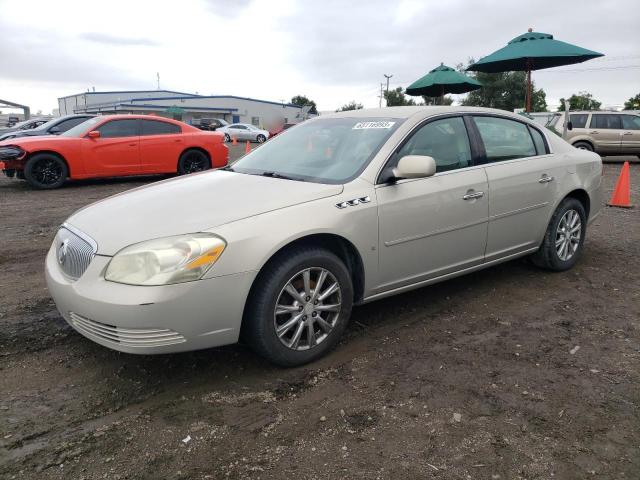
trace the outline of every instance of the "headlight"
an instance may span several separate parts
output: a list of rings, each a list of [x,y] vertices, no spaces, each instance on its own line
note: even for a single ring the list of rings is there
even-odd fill
[[[135,285],[164,285],[199,280],[217,260],[225,249],[227,243],[218,236],[206,233],[196,233],[184,235],[168,237],[135,244],[127,247],[118,252],[111,260],[106,269],[105,279],[114,282]]]
[[[24,155],[26,151],[17,146],[12,145],[0,147],[0,159],[5,160],[11,160],[18,159]]]

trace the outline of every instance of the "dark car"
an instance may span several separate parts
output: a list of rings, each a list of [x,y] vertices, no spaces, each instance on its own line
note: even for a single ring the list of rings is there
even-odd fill
[[[10,132],[21,131],[32,129],[36,128],[48,122],[51,119],[39,118],[34,118],[36,119],[31,119],[20,122],[14,123],[7,128],[0,129],[0,135],[4,135]]]
[[[203,118],[198,120],[194,120],[193,126],[202,130],[214,131],[218,128],[229,125],[224,119],[216,118]]]
[[[35,128],[27,130],[15,130],[8,132],[0,133],[0,141],[16,138],[35,136],[52,135],[58,135],[95,116],[96,115],[81,114],[76,115],[70,115],[57,118],[46,122]]]

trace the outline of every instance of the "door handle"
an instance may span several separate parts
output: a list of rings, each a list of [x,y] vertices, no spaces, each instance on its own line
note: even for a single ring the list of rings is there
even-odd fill
[[[590,134],[599,134],[599,131],[595,130],[594,131],[590,131]]]
[[[621,135],[631,135],[634,133],[629,131],[627,132],[621,133]]]
[[[542,184],[547,183],[548,183],[554,180],[554,178],[553,176],[549,176],[545,174],[537,181]]]
[[[137,146],[137,143],[130,143],[129,146],[133,147]]]
[[[464,200],[471,200],[483,197],[484,196],[484,192],[481,191],[477,192],[472,192],[470,191],[461,198]]]

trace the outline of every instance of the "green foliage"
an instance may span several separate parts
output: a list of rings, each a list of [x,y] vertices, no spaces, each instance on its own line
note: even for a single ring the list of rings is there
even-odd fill
[[[384,91],[384,97],[386,101],[387,106],[401,106],[416,105],[416,102],[411,98],[407,98],[404,93],[402,87],[398,87],[395,89],[387,91],[389,92]]]
[[[348,111],[363,109],[363,105],[352,100],[352,101],[344,105],[335,112]]]
[[[292,104],[297,105],[303,107],[301,106],[311,105],[312,108],[310,109],[309,113],[316,115],[317,113],[316,103],[305,96],[303,95],[297,95],[293,97],[292,96],[291,102]]]
[[[469,106],[476,106],[494,108],[512,111],[516,109],[525,107],[527,82],[526,77],[526,72],[515,71],[517,72],[486,73],[482,72],[476,72],[474,78],[480,82],[483,86],[482,88],[469,93],[462,103],[462,105]],[[532,82],[532,97],[531,108],[532,112],[539,112],[547,110],[546,95],[543,89],[535,89],[535,83]],[[473,75],[473,72],[466,72],[469,74]]]
[[[629,98],[629,100],[625,102],[624,106],[624,110],[640,110],[640,93],[633,97]]]
[[[568,99],[570,108],[572,110],[600,110],[601,103],[593,98],[592,94],[585,91],[573,95]],[[564,106],[565,99],[561,97],[560,102],[560,106],[557,111],[565,111],[565,104]]]

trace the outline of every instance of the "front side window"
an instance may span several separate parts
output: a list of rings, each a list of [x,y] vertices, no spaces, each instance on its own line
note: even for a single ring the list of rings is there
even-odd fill
[[[591,124],[591,128],[608,129],[622,129],[622,127],[620,115],[602,114],[592,114]]]
[[[242,173],[271,176],[282,176],[293,179],[311,181],[319,183],[340,184],[352,180],[364,170],[376,153],[403,121],[402,119],[388,118],[320,118],[315,120],[305,122],[276,137],[244,157],[233,165],[233,170]]]
[[[471,153],[469,141],[465,125],[462,117],[452,117],[444,119],[433,121],[420,128],[401,148],[396,155],[398,161],[403,157],[409,155],[420,155],[433,157],[436,164],[436,172],[446,171],[466,167],[471,164]]]
[[[512,120],[494,117],[477,116],[473,118],[478,129],[485,148],[487,161],[490,162],[496,162],[528,157],[535,156],[536,152],[532,137],[527,126],[523,123]]]
[[[134,119],[124,119],[122,120],[116,120],[110,121],[102,125],[98,128],[101,138],[110,138],[125,137],[138,136],[138,120]]]
[[[587,121],[588,117],[588,114],[570,114],[570,120],[572,124],[572,128],[585,128],[586,126]]]
[[[621,115],[623,128],[627,130],[640,130],[640,116],[630,115]]]
[[[177,125],[167,122],[156,120],[142,120],[142,126],[141,135],[145,136],[150,135],[157,135],[176,134],[181,133],[181,128]]]

